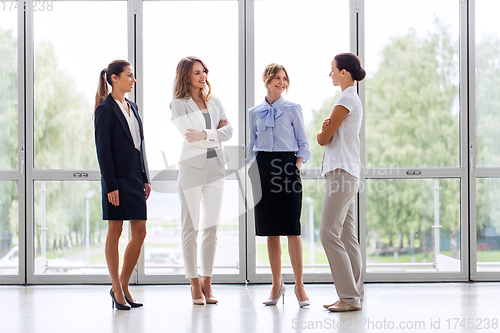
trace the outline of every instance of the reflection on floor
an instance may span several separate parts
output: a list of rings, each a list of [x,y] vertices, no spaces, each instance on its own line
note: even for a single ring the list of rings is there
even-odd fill
[[[367,284],[363,311],[346,313],[330,313],[322,308],[322,304],[333,302],[337,299],[333,285],[325,284],[305,285],[313,305],[307,308],[299,308],[293,289],[293,285],[289,285],[284,304],[280,302],[278,306],[264,307],[261,302],[267,299],[270,285],[214,285],[214,294],[221,302],[217,305],[193,306],[190,301],[190,293],[188,285],[148,286],[135,286],[131,288],[135,298],[146,303],[143,308],[121,311],[112,310],[108,286],[0,286],[0,333],[29,333],[48,332],[52,333],[99,332],[147,333],[152,332],[249,332],[395,332],[500,332],[500,314],[498,300],[500,296],[500,283],[434,283],[430,284]]]

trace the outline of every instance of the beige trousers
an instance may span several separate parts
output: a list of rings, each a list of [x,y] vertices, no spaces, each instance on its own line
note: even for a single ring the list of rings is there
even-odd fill
[[[200,252],[201,260],[201,276],[212,277],[217,241],[217,237],[216,233],[220,217],[224,186],[224,168],[219,162],[217,158],[212,158],[207,160],[205,167],[200,169],[181,164],[179,168],[179,193],[181,201],[182,243],[182,247],[185,270],[185,274],[187,278],[194,278],[198,277],[197,261],[197,251],[198,253],[197,241],[198,231],[202,231]]]
[[[359,243],[357,237],[355,214],[355,198],[358,191],[359,180],[342,169],[337,169],[326,174],[325,191],[322,210],[320,229],[320,239],[328,259],[336,290],[340,300],[344,301],[354,306],[360,307],[364,293],[362,260]]]

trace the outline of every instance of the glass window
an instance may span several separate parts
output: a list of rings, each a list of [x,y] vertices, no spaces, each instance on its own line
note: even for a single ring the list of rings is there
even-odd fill
[[[34,168],[39,169],[98,169],[94,142],[93,113],[99,73],[112,61],[118,59],[127,59],[127,1],[71,1],[65,2],[54,2],[52,11],[34,11],[35,64],[34,68]]]
[[[367,73],[366,86],[366,167],[408,167],[412,166],[427,167],[460,166],[459,141],[459,12],[460,2],[453,0],[424,0],[420,1],[400,0],[365,1],[366,11],[366,55],[365,66]]]
[[[496,15],[500,9],[500,2],[493,0],[476,0],[475,5],[476,18],[475,22],[476,26],[475,46],[476,68],[476,131],[477,153],[477,166],[500,166],[500,147],[497,143],[500,142],[500,133],[497,128],[500,128],[500,55],[498,51],[500,48],[500,29]]]
[[[145,140],[150,170],[162,170],[177,163],[180,155],[183,139],[171,120],[170,104],[173,99],[173,86],[178,62],[185,56],[196,56],[204,61],[209,70],[208,80],[211,84],[213,94],[219,98],[233,127],[233,137],[224,146],[238,145],[238,88],[239,84],[238,51],[238,1],[147,1],[143,3],[144,9],[144,113]]]
[[[17,22],[17,2],[2,2],[0,5],[0,116],[2,127],[0,134],[0,169],[16,169],[18,165],[17,159],[18,145],[18,75]]]
[[[366,183],[367,207],[366,214],[367,218],[366,237],[366,264],[367,272],[403,272],[421,273],[451,271],[456,272],[461,272],[460,233],[460,179],[368,179]]]
[[[303,166],[307,168],[321,168],[323,148],[316,144],[316,133],[321,127],[322,122],[327,118],[335,100],[340,92],[340,88],[334,87],[329,76],[331,69],[331,62],[336,54],[349,51],[349,0],[338,0],[278,1],[256,1],[254,6],[255,16],[255,105],[262,103],[267,93],[263,81],[262,74],[266,66],[271,63],[279,63],[286,68],[289,76],[290,86],[288,93],[283,94],[283,98],[301,105],[310,146],[313,153],[312,159]]]
[[[145,243],[145,274],[150,275],[160,274],[165,275],[184,275],[184,266],[181,242],[181,208],[176,181],[158,181],[153,183],[153,191],[148,201],[148,233]],[[237,180],[226,180],[225,184],[220,222],[217,233],[217,247],[214,268],[214,274],[238,274],[240,266],[239,261],[239,217],[238,200],[240,191]]]
[[[88,274],[93,275],[108,274],[106,263],[104,248],[107,232],[107,221],[102,220],[101,186],[99,181],[35,181],[34,186],[35,208],[34,257],[35,274]],[[123,226],[123,231],[120,241],[120,254],[122,263],[125,248],[128,242],[128,221]]]
[[[316,144],[316,134],[331,110],[333,103],[340,92],[339,88],[333,86],[329,75],[333,58],[337,53],[349,52],[349,1],[342,0],[284,1],[254,1],[255,17],[255,75],[254,79],[255,93],[255,105],[262,103],[267,93],[262,75],[266,66],[271,63],[279,63],[285,67],[289,76],[290,89],[282,95],[285,99],[301,105],[312,157],[303,167],[320,169],[324,148]],[[319,229],[324,181],[303,179],[303,199],[301,223],[302,233],[304,273],[322,273],[329,272],[328,261],[319,240]],[[256,274],[271,274],[270,270],[266,237],[256,237]],[[292,273],[286,237],[281,237],[282,253],[282,267],[284,273]],[[332,27],[333,13],[336,27]]]
[[[479,178],[477,181],[477,196],[476,200],[477,224],[477,272],[500,272],[500,208],[498,204],[498,199],[500,195],[500,178]]]
[[[0,184],[0,275],[17,275],[19,268],[19,237],[18,232],[19,228],[18,213],[18,185],[17,181],[1,181]]]

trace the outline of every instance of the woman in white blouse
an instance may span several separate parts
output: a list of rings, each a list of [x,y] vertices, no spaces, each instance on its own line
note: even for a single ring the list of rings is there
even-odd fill
[[[207,78],[209,69],[201,59],[194,57],[185,57],[178,62],[176,77],[174,85],[174,99],[171,104],[173,121],[184,139],[179,164],[179,191],[182,209],[181,215],[182,225],[182,245],[186,277],[190,279],[193,303],[201,305],[218,303],[212,294],[211,282],[217,239],[216,233],[221,210],[226,160],[222,142],[229,140],[232,136],[233,129],[227,120],[224,109],[219,99],[211,95],[211,87]],[[198,276],[197,265],[197,234],[202,229],[201,250],[201,283]]]
[[[359,244],[357,237],[355,215],[355,198],[357,193],[361,166],[360,157],[360,144],[359,135],[363,115],[362,104],[357,94],[356,81],[362,81],[366,74],[357,56],[350,53],[343,53],[335,56],[331,64],[330,76],[335,86],[340,86],[342,91],[334,106],[329,118],[324,121],[322,128],[317,135],[317,141],[321,146],[325,146],[325,150],[322,167],[322,175],[326,178],[325,189],[320,228],[320,238],[328,259],[339,300],[324,307],[333,312],[355,311],[361,309],[364,292],[362,270],[362,261]]]

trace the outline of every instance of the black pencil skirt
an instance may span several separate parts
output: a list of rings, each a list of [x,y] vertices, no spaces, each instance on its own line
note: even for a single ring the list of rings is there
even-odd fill
[[[102,196],[103,220],[147,220],[147,213],[146,202],[142,172],[140,152],[137,149],[134,154],[133,162],[131,170],[127,176],[118,178],[119,206],[113,206],[108,200],[106,187],[101,179]]]
[[[277,236],[300,235],[301,231],[300,219],[302,204],[302,185],[299,171],[295,164],[297,158],[293,152],[258,152],[256,160],[249,169],[249,175],[251,180],[255,205],[255,219],[256,235],[261,236]]]

